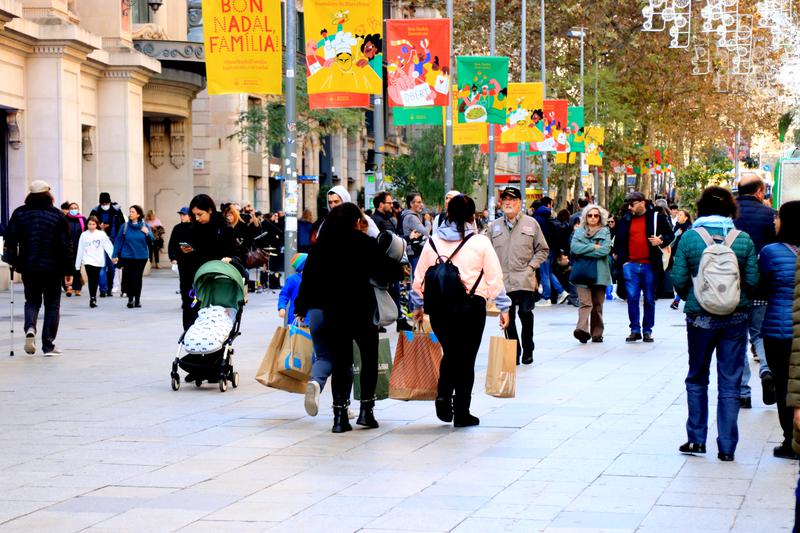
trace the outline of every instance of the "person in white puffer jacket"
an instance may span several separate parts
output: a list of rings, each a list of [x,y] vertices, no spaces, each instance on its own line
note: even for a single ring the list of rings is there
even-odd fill
[[[83,263],[87,274],[90,293],[90,308],[97,307],[96,295],[99,281],[100,272],[105,263],[105,256],[111,257],[113,253],[113,245],[107,234],[103,231],[98,229],[99,221],[97,217],[91,215],[87,222],[87,230],[80,237],[76,253],[75,270],[79,270]]]

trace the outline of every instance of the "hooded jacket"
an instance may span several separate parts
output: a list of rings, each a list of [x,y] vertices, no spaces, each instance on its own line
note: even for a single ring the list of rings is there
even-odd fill
[[[107,224],[110,226],[104,229],[113,242],[115,240],[118,232],[125,223],[125,219],[119,207],[113,204],[111,204],[108,210],[103,210],[99,204],[90,212],[90,216],[96,216],[101,224]]]
[[[424,241],[430,236],[432,227],[431,222],[424,222],[424,217],[421,213],[417,213],[410,209],[406,209],[401,212],[402,230],[401,234],[408,242],[412,231],[416,231],[422,235],[421,242],[423,243],[419,246],[409,246],[407,252],[408,256],[411,257],[421,250],[421,246],[424,246]],[[415,253],[415,248],[417,249]]]
[[[700,305],[697,301],[693,290],[693,278],[697,275],[702,254],[706,247],[706,243],[695,229],[699,227],[704,227],[712,237],[716,235],[725,236],[730,231],[734,229],[733,221],[728,217],[716,216],[699,217],[693,224],[693,229],[683,234],[675,256],[671,274],[672,281],[676,292],[685,300],[684,313],[689,316],[710,315]],[[748,234],[741,232],[732,244],[732,249],[736,255],[739,263],[741,290],[740,301],[735,312],[744,312],[749,310],[751,306],[751,298],[757,288],[759,277],[758,267],[754,245]]]
[[[459,268],[459,273],[466,290],[470,291],[483,271],[483,275],[474,293],[488,300],[493,298],[498,309],[504,312],[510,308],[511,302],[504,286],[502,267],[490,240],[486,236],[477,234],[472,236],[453,259],[452,264]],[[413,292],[410,297],[415,306],[422,307],[424,302],[424,280],[427,270],[436,263],[437,255],[430,244],[426,244],[423,249],[413,277]],[[449,257],[463,240],[454,223],[446,222],[437,228],[434,239],[439,254]],[[465,236],[476,232],[475,225],[465,227]]]
[[[500,262],[503,274],[505,288],[506,292],[523,291],[528,291],[532,292],[536,290],[536,270],[548,257],[550,249],[540,226],[535,219],[520,212],[513,223],[513,229],[509,229],[507,219],[503,216],[493,221],[488,227],[488,236]]]
[[[302,282],[302,275],[307,259],[307,254],[302,254],[294,266],[296,273],[289,276],[286,281],[279,295],[278,305],[278,309],[286,309],[289,322],[292,321],[295,315],[295,300],[298,294],[300,286]]]
[[[549,207],[541,206],[535,210],[533,217],[537,222],[549,248],[555,251],[556,247],[556,243],[554,242],[555,230],[552,220],[552,211]]]

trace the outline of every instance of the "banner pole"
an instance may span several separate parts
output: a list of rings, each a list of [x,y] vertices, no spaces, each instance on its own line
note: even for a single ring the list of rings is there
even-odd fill
[[[495,206],[496,202],[495,197],[495,168],[496,164],[495,143],[494,133],[495,129],[493,124],[488,124],[488,168],[487,191],[487,209],[489,213],[488,218],[492,222],[495,218]],[[490,56],[494,56],[496,43],[495,31],[496,21],[496,0],[490,0]]]
[[[284,204],[285,220],[284,243],[284,275],[288,276],[292,271],[291,263],[297,247],[297,223],[298,195],[296,131],[296,82],[295,78],[297,33],[297,22],[296,0],[285,0],[285,18],[286,24],[285,47],[285,110],[286,114],[285,120],[284,169]]]
[[[540,5],[541,12],[540,17],[541,48],[540,52],[541,56],[541,76],[543,100],[547,98],[546,77],[545,38],[545,0],[541,0]],[[548,191],[548,186],[547,182],[548,174],[548,162],[546,152],[541,152],[542,172],[542,187],[543,195],[547,195]]]
[[[521,81],[523,84],[526,80],[527,66],[527,56],[526,52],[527,44],[527,0],[521,0],[521,45],[520,49],[521,69]],[[527,143],[520,143],[519,148],[520,189],[520,192],[523,199],[523,208],[527,208],[526,187],[527,189]]]
[[[447,0],[447,17],[449,21],[450,42],[449,59],[451,81],[446,112],[445,129],[445,158],[444,173],[445,175],[443,196],[448,191],[454,189],[453,162],[453,133],[452,129],[453,123],[453,114],[452,105],[454,96],[452,80],[454,76],[455,66],[452,43],[453,35],[453,0]]]

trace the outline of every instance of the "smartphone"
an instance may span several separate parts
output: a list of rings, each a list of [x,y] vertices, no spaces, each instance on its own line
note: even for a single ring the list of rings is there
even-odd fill
[[[192,248],[192,247],[189,243],[185,242],[179,242],[179,246],[181,247]]]

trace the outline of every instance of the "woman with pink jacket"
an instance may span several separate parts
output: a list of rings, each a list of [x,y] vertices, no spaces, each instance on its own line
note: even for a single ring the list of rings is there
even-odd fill
[[[453,422],[455,427],[477,426],[480,419],[470,414],[475,362],[486,322],[486,301],[493,298],[500,312],[500,327],[505,328],[508,323],[508,312],[511,302],[505,292],[501,264],[489,239],[476,231],[474,201],[468,196],[460,195],[451,199],[447,207],[446,220],[437,229],[423,249],[413,277],[412,303],[415,307],[415,321],[421,322],[425,312],[423,307],[427,301],[432,328],[442,346],[443,356],[441,363],[436,408],[437,417],[444,422]],[[441,298],[425,298],[425,278],[429,268],[436,266],[439,259],[455,266],[466,293],[463,303],[455,305]]]

